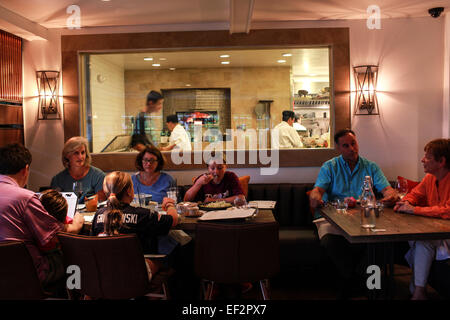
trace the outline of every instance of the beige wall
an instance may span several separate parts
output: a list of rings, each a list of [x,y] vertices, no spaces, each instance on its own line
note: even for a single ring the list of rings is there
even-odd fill
[[[93,152],[99,152],[117,135],[124,134],[125,118],[124,71],[123,64],[108,57],[108,58],[101,55],[90,55],[90,79],[92,114]]]
[[[23,95],[24,125],[25,145],[30,151],[33,158],[28,185],[30,189],[37,191],[40,186],[49,185],[52,177],[61,170],[64,169],[61,162],[61,153],[64,143],[64,139],[63,120],[37,120],[38,104],[36,81],[36,70],[50,70],[61,71],[61,55],[60,36],[58,32],[49,31],[50,39],[45,41],[41,40],[31,41],[24,40],[23,45]],[[63,117],[62,99],[60,99],[61,113]]]
[[[425,18],[383,19],[381,23],[381,30],[371,30],[367,29],[365,20],[349,21],[321,21],[274,23],[252,23],[252,28],[269,29],[285,28],[350,27],[350,64],[380,63],[379,81],[380,85],[380,116],[352,118],[352,127],[357,131],[360,147],[360,154],[378,163],[389,179],[393,179],[398,175],[403,175],[413,179],[418,179],[424,176],[420,160],[423,154],[423,147],[426,142],[434,138],[442,136],[443,127],[448,128],[449,116],[443,117],[443,108],[449,109],[448,105],[443,105],[443,91],[444,67],[446,73],[450,72],[448,63],[444,66],[444,28],[449,35],[448,19],[435,19]],[[34,41],[24,43],[24,102],[25,144],[33,153],[33,162],[29,185],[33,188],[48,182],[55,173],[61,169],[60,154],[63,144],[62,121],[36,121],[37,102],[35,90],[35,71],[42,68],[54,68],[61,70],[60,38],[49,41]],[[259,176],[259,169],[243,169],[235,170],[239,175],[251,174],[251,183],[313,182],[320,168],[301,167],[303,168],[281,168],[276,176]],[[137,107],[143,105],[147,91],[155,88],[151,83],[143,81],[144,88],[135,91]],[[189,171],[179,171],[174,174],[182,184],[195,174]],[[149,26],[145,31],[156,31]],[[91,33],[99,33],[93,27]],[[188,26],[183,26],[184,31],[189,30]],[[85,28],[82,32],[90,31]],[[448,48],[446,54],[448,59]]]
[[[155,90],[181,88],[187,88],[185,84],[191,84],[190,88],[231,88],[231,96],[232,128],[236,127],[234,115],[248,115],[252,117],[251,126],[256,129],[256,116],[254,109],[259,100],[274,100],[271,106],[272,127],[281,122],[281,111],[291,109],[290,102],[290,67],[269,67],[267,68],[223,68],[197,69],[178,69],[174,71],[166,70],[125,70],[125,97],[126,115],[136,115],[145,103],[146,96],[150,90]],[[161,117],[161,112],[154,116]]]

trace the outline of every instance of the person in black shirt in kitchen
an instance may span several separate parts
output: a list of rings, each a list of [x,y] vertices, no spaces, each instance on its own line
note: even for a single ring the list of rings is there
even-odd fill
[[[134,121],[134,127],[130,147],[138,151],[142,151],[147,145],[152,145],[151,141],[148,138],[145,131],[146,115],[149,113],[155,113],[161,110],[163,106],[163,95],[159,92],[151,90],[147,96],[146,104],[142,111],[137,115]]]

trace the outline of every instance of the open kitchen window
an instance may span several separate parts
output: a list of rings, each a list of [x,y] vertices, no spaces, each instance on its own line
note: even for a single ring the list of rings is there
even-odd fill
[[[81,54],[82,104],[82,132],[89,140],[91,149],[93,153],[131,151],[130,142],[137,116],[143,110],[149,90],[161,91],[165,99],[161,112],[145,114],[145,132],[149,140],[156,146],[165,146],[171,133],[165,122],[168,115],[176,115],[179,122],[188,133],[194,151],[194,143],[201,144],[203,148],[212,143],[222,143],[224,149],[247,149],[274,148],[272,137],[274,128],[282,122],[282,113],[288,109],[296,114],[295,122],[289,124],[302,143],[301,147],[281,144],[280,148],[302,149],[309,148],[319,149],[330,148],[334,113],[332,84],[330,73],[331,47],[318,47],[314,48],[225,49],[182,51],[162,51],[131,53],[85,53]]]

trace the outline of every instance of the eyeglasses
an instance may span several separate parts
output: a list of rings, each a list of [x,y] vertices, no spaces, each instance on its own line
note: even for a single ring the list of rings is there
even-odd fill
[[[143,159],[142,162],[144,163],[148,163],[153,164],[159,161],[156,159]]]

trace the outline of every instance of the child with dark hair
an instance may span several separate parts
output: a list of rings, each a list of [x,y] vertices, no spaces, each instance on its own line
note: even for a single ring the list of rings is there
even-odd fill
[[[67,220],[67,215],[68,205],[66,200],[60,192],[51,189],[44,191],[41,195],[40,200],[43,206],[48,213],[60,222],[64,224],[63,229],[65,232],[74,233],[79,233],[83,226],[84,222],[84,218],[81,214],[77,213],[75,214],[70,224]]]

